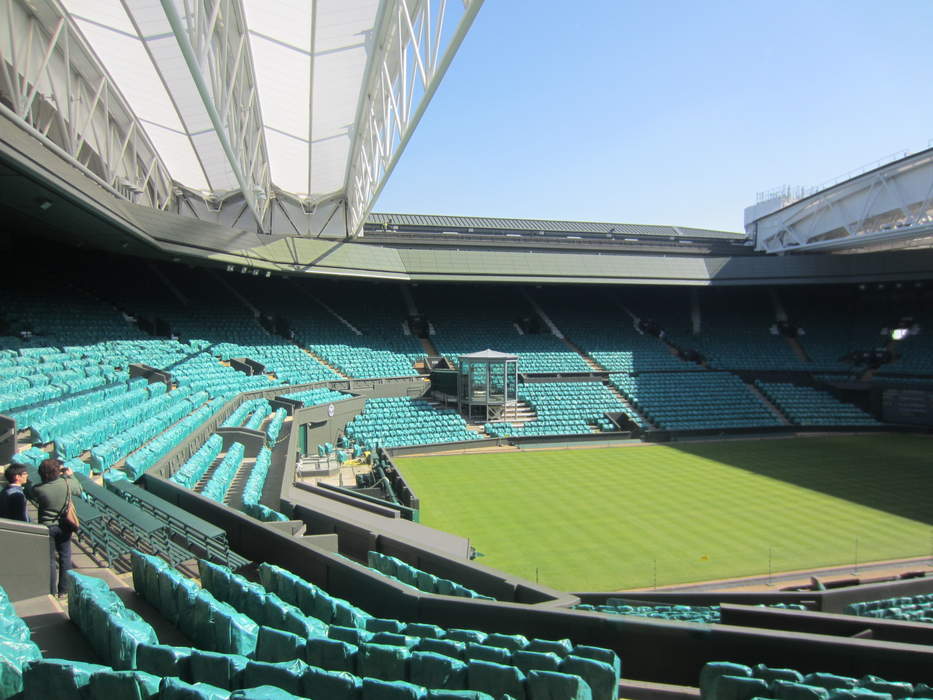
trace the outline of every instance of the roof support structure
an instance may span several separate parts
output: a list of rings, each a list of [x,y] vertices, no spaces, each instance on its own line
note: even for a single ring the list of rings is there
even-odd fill
[[[122,199],[165,210],[172,203],[174,187],[168,171],[128,104],[61,4],[55,0],[34,0],[27,5],[19,0],[8,0],[0,5],[0,110],[58,154],[90,176],[109,191]]]
[[[359,104],[346,178],[348,237],[361,234],[366,218],[433,96],[481,6],[483,0],[386,0],[376,27],[376,38]],[[458,6],[463,7],[459,18],[454,17]],[[449,31],[450,39],[443,41]]]
[[[249,55],[249,47],[243,9],[239,0],[215,0],[211,3],[185,0],[186,17],[182,19],[177,10],[175,0],[162,0],[162,6],[171,25],[209,117],[246,202],[261,228],[265,228],[264,224],[271,196],[271,182],[254,75]]]
[[[798,250],[851,249],[905,240],[920,236],[928,236],[933,227],[933,149],[926,149],[794,202],[750,222],[746,228],[755,239],[757,250],[776,253]]]
[[[243,8],[239,0],[160,0],[162,13],[147,0],[123,0],[123,5],[147,49],[184,125],[209,184],[218,199],[241,193],[260,231],[268,231],[267,216],[272,190],[269,166]],[[179,74],[179,63],[185,67]]]

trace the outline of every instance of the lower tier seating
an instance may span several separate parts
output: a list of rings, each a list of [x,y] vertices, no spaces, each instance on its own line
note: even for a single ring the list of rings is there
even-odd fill
[[[829,393],[812,387],[780,382],[767,382],[756,380],[755,385],[797,425],[844,425],[877,426],[881,423],[857,407],[839,400]]]
[[[729,662],[712,662],[705,664],[701,672],[699,682],[701,699],[706,700],[736,700],[740,698],[773,698],[777,700],[827,700],[831,698],[841,700],[891,700],[895,698],[902,700],[933,697],[933,689],[924,683],[892,682],[870,675],[857,678],[822,672],[803,674],[795,669],[781,668],[770,668],[761,663],[753,667]]]
[[[5,590],[0,586],[0,698],[4,699],[17,695],[23,688],[23,668],[30,662],[41,658],[41,650],[32,640],[29,628],[16,612]]]
[[[846,607],[845,612],[849,614],[867,617],[933,623],[933,594],[919,594],[911,596],[905,596],[853,603]]]
[[[611,382],[659,428],[670,430],[696,430],[734,428],[772,427],[782,425],[764,403],[734,374],[723,372],[692,372],[688,373],[644,373],[636,375],[612,375]]]
[[[97,582],[73,573],[77,625],[89,636],[100,656],[114,668],[133,669],[163,678],[176,676],[186,683],[203,682],[228,691],[267,684],[297,696],[375,700],[382,698],[424,699],[443,696],[449,690],[470,690],[473,698],[501,697],[506,693],[517,700],[545,700],[552,698],[615,700],[621,667],[615,654],[605,649],[575,645],[567,640],[528,640],[520,635],[488,634],[473,630],[445,630],[434,625],[377,619],[276,567],[263,566],[262,577],[265,586],[274,586],[276,591],[254,584],[222,567],[201,563],[202,588],[157,558],[136,552],[133,558],[133,579],[135,590],[192,641],[194,648],[160,645],[147,625],[124,613]],[[287,599],[297,602],[300,595],[305,608],[331,619],[313,616]],[[356,643],[342,640],[355,631],[361,638]]]
[[[409,565],[394,557],[385,555],[375,551],[368,551],[367,556],[367,562],[369,567],[391,579],[395,580],[424,592],[470,598],[493,599],[448,579],[438,577]]]
[[[593,432],[592,427],[601,426],[606,412],[622,412],[640,424],[640,418],[606,386],[597,382],[535,382],[518,385],[518,397],[535,409],[538,418],[523,425],[506,422],[486,424],[485,431],[493,437],[516,435],[585,434]]]
[[[465,421],[454,409],[437,409],[426,401],[407,397],[369,398],[362,412],[346,425],[345,434],[350,440],[370,450],[378,446],[393,447],[408,445],[422,445],[482,439],[477,434],[467,429]]]

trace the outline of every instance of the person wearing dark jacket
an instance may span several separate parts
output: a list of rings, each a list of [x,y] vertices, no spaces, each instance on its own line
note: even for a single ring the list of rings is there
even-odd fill
[[[50,556],[51,567],[50,591],[64,597],[67,591],[67,572],[72,568],[71,549],[71,540],[72,532],[61,527],[60,518],[64,513],[68,499],[77,499],[83,490],[79,482],[73,478],[72,469],[64,469],[61,461],[54,458],[43,460],[39,467],[39,473],[42,483],[33,487],[30,497],[35,502],[38,509],[38,522],[49,527],[51,543]]]
[[[6,518],[25,522],[29,522],[29,517],[27,511],[27,503],[23,488],[28,480],[28,472],[26,466],[13,464],[5,469],[4,475],[8,485],[0,494],[0,518]]]

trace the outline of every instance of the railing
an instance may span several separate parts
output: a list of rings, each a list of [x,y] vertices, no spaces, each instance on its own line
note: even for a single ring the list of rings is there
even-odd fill
[[[756,204],[779,197],[786,199],[784,206],[788,205],[858,176],[902,159],[930,149],[933,145],[933,139],[930,139],[925,147],[918,148],[911,150],[907,149],[894,152],[816,185],[809,187],[800,186],[794,187],[786,186],[766,191],[758,192],[756,198]]]

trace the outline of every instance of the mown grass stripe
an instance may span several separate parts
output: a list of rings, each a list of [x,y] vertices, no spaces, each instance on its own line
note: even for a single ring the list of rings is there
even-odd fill
[[[854,563],[857,537],[859,562],[933,554],[933,468],[928,457],[933,443],[929,437],[910,435],[868,435],[797,439],[732,441],[676,445],[464,455],[401,459],[397,462],[422,502],[422,523],[469,537],[488,565],[565,590],[612,590],[653,585],[657,566],[657,585],[767,573],[769,550],[775,571]]]

